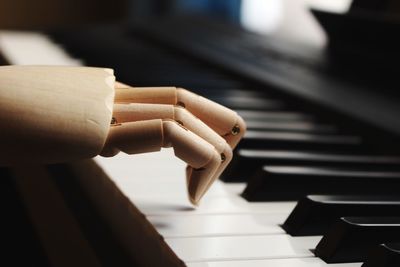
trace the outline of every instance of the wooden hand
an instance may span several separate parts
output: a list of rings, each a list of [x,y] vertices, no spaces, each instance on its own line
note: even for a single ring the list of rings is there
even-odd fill
[[[104,156],[114,156],[120,151],[132,154],[158,151],[163,147],[173,147],[176,156],[188,164],[186,172],[189,197],[190,201],[196,205],[212,184],[224,170],[232,158],[232,150],[241,139],[246,129],[244,121],[233,111],[184,89],[172,87],[140,88],[132,87],[116,82],[111,69],[79,67],[31,66],[2,66],[0,70],[0,122],[2,126],[0,133],[0,165],[7,166],[23,162],[47,164],[91,157],[100,154]]]
[[[232,159],[232,150],[240,140],[244,133],[246,128],[245,124],[241,117],[231,110],[207,99],[190,92],[184,89],[172,87],[140,88],[130,87],[117,83],[112,123],[108,139],[101,155],[112,156],[121,151],[131,154],[158,151],[163,147],[173,147],[176,156],[188,163],[186,174],[190,202],[196,205],[212,184],[220,175]]]

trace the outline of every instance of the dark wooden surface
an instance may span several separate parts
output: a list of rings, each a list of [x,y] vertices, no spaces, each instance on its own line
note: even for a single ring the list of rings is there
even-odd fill
[[[17,1],[11,0],[2,0],[0,3],[0,29],[13,29],[36,30],[50,29],[62,27],[79,27],[83,24],[97,22],[118,21],[125,17],[128,1],[124,0],[117,0],[113,1],[103,0],[38,0],[34,1],[26,0],[21,0]]]
[[[3,55],[1,49],[0,51],[0,65],[8,65],[9,64]]]

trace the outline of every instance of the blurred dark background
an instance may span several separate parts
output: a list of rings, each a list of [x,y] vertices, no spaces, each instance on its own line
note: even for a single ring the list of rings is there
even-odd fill
[[[303,43],[314,46],[324,46],[327,42],[326,30],[332,39],[343,39],[347,42],[346,32],[350,32],[350,37],[364,42],[379,39],[382,44],[387,36],[394,37],[392,31],[397,29],[397,20],[400,9],[399,1],[392,0],[270,0],[266,1],[260,0],[118,0],[111,1],[105,0],[38,0],[34,1],[24,0],[0,0],[0,29],[19,29],[34,30],[67,28],[102,22],[121,22],[128,25],[151,20],[167,16],[180,16],[184,14],[194,14],[211,17],[241,26],[248,30],[281,39]],[[366,25],[359,36],[354,36],[354,31],[349,25],[359,30]],[[378,36],[374,36],[380,31],[384,31]],[[324,24],[323,28],[318,21]],[[372,36],[369,40],[366,35]],[[370,30],[375,26],[379,28]],[[312,9],[317,11],[311,13]],[[388,26],[390,30],[385,31]]]
[[[45,29],[57,27],[66,27],[74,25],[79,25],[90,22],[103,21],[118,20],[127,15],[126,9],[128,1],[124,0],[111,1],[105,0],[38,0],[34,1],[24,0],[0,0],[0,27],[4,29]]]

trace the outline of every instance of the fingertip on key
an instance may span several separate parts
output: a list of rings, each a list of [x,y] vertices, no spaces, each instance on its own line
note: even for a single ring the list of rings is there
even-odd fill
[[[189,199],[192,204],[197,205],[208,190],[214,181],[214,175],[217,171],[221,163],[221,159],[219,153],[215,152],[210,160],[206,165],[199,169],[195,169],[190,166],[186,167],[186,171],[187,187],[189,195]]]

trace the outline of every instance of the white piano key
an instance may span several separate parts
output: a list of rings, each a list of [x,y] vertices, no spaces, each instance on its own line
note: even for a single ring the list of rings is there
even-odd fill
[[[166,238],[187,237],[216,236],[251,235],[274,234],[285,234],[285,232],[278,224],[282,223],[286,218],[288,214],[228,214],[220,215],[184,215],[162,216],[148,216],[147,218],[156,228],[159,233]]]
[[[292,237],[288,235],[259,235],[255,236],[232,236],[181,238],[167,238],[166,241],[174,251],[183,261],[188,262],[216,261],[225,260],[236,260],[269,259],[290,258],[313,257],[313,253],[309,250],[314,248],[321,238],[320,236],[302,237]]]
[[[59,65],[78,66],[83,64],[82,61],[71,58],[62,48],[51,41],[48,37],[43,34],[35,32],[13,31],[0,31],[0,48],[4,56],[10,63],[18,65]]]
[[[226,189],[226,184],[220,181],[216,181],[202,200],[200,206],[196,208],[188,201],[184,174],[185,164],[181,161],[175,158],[173,151],[167,149],[160,152],[154,153],[135,155],[128,155],[121,153],[115,157],[111,158],[96,157],[95,160],[114,181],[121,190],[141,211],[147,215],[184,214],[218,214],[241,213],[289,213],[295,207],[295,202],[250,203],[228,189]],[[162,186],[167,181],[173,184],[161,189],[152,186],[158,183]],[[133,187],[135,183],[144,183],[137,188]],[[157,162],[157,168],[153,167],[155,162]],[[243,184],[236,187],[243,187]]]
[[[294,259],[278,259],[256,260],[250,260],[228,261],[209,262],[189,263],[188,262],[187,267],[360,267],[363,263],[352,263],[332,264],[328,264],[324,262],[318,258],[298,258]]]
[[[296,201],[287,201],[267,202],[248,202],[246,201],[248,208],[254,213],[266,213],[264,212],[273,213],[286,213],[289,215],[292,210],[293,210],[297,203]]]
[[[147,182],[151,181],[164,182],[180,182],[185,183],[185,170],[186,164],[175,156],[172,149],[163,149],[159,152],[149,153],[132,155],[128,155],[124,153],[120,153],[114,157],[108,158],[98,156],[94,159],[110,177],[110,178],[116,182],[120,181],[123,182],[128,181]]]
[[[147,197],[151,196],[158,197],[168,197],[166,196],[185,198],[187,195],[187,187],[185,181],[180,182],[150,181],[146,182],[138,181],[120,181],[120,180],[116,182],[118,186],[122,187],[125,192],[128,192],[136,197],[141,197],[139,196]],[[207,197],[218,197],[225,196],[240,197],[234,195],[225,189],[223,184],[219,181],[216,181],[207,193]]]
[[[144,197],[149,196],[156,196],[154,197],[162,196],[166,197],[170,196],[174,197],[186,197],[186,186],[184,183],[170,182],[172,183],[158,182],[149,182],[145,183],[141,182],[117,182],[118,186],[123,187],[124,191],[137,197],[144,196]]]
[[[239,195],[243,192],[247,185],[246,183],[223,183],[224,188],[228,191],[235,195]]]
[[[149,216],[152,215],[163,215],[196,214],[247,214],[262,213],[260,214],[284,213],[289,214],[296,204],[296,202],[274,202],[258,203],[255,205],[239,198],[205,196],[198,207],[191,205],[187,198],[151,197],[137,197],[125,194],[143,213]],[[121,190],[125,190],[122,187]]]

